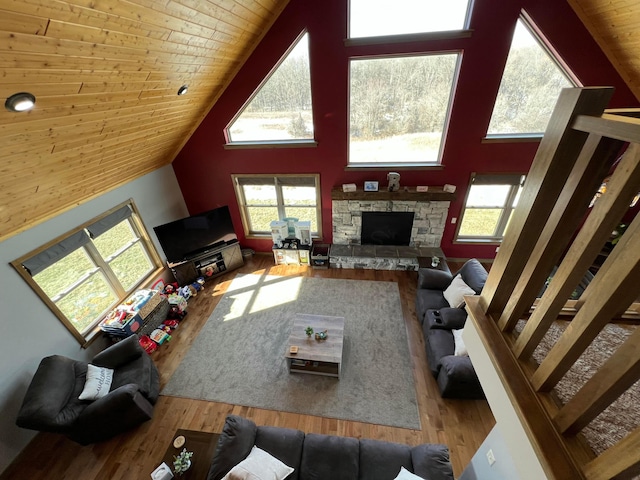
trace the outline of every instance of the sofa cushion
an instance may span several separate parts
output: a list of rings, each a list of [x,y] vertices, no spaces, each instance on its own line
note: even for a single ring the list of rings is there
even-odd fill
[[[425,349],[428,363],[431,371],[434,376],[437,376],[441,365],[441,358],[448,356],[453,356],[455,349],[454,341],[452,332],[450,330],[436,329],[430,329],[426,324],[423,328],[423,333],[425,341]]]
[[[268,426],[258,426],[255,439],[255,445],[280,460],[287,465],[294,468],[294,472],[286,480],[297,480],[299,477],[299,471],[305,435],[302,431],[284,428]]]
[[[425,479],[438,480],[454,480],[454,478],[449,456],[449,450],[445,445],[437,444],[423,444],[411,448],[411,455],[413,466],[413,472],[417,475]]]
[[[443,398],[484,398],[484,394],[476,373],[469,357],[451,355],[440,358],[440,369],[436,380]]]
[[[464,295],[474,295],[475,291],[465,283],[460,274],[457,274],[454,278],[449,286],[444,290],[443,295],[445,299],[451,307],[458,308],[462,307],[464,304]]]
[[[418,273],[418,281],[417,288],[420,289],[445,290],[454,277],[448,272],[432,268],[419,268]]]
[[[388,480],[393,478],[403,466],[412,471],[411,452],[411,448],[407,445],[399,444],[367,439],[360,439],[360,473],[359,478],[362,480]]]
[[[300,466],[300,478],[307,480],[322,480],[326,479],[337,480],[353,480],[359,478],[359,441],[354,438],[315,434],[309,433],[305,438]]]
[[[465,283],[472,289],[474,290],[475,294],[480,294],[485,284],[488,275],[487,272],[480,262],[476,259],[469,259],[457,273],[460,274]]]
[[[208,480],[219,480],[235,466],[247,457],[253,448],[257,431],[256,425],[252,421],[236,415],[228,415],[216,448],[216,452],[207,477]]]
[[[418,289],[416,292],[416,312],[419,322],[423,324],[426,310],[431,309],[440,309],[450,306],[443,296],[443,292],[439,290],[423,289]]]
[[[285,480],[293,470],[292,468],[258,447],[254,446],[248,456],[231,470],[222,480]]]

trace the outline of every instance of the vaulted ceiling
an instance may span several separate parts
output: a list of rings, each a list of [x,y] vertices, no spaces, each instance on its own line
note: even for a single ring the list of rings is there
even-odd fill
[[[0,241],[74,206],[171,162],[288,1],[280,0],[0,0],[0,97],[2,101],[16,92],[29,91],[37,97],[36,108],[27,113],[14,113],[0,108]],[[188,94],[181,96],[176,95],[181,85],[188,85]]]
[[[289,0],[0,0],[0,98],[4,99],[17,92],[28,91],[37,96],[36,108],[28,113],[13,113],[0,108],[0,241],[105,192],[171,162]],[[635,0],[568,0],[635,94],[640,100],[640,7]],[[182,85],[188,85],[188,94],[178,97],[177,92]]]

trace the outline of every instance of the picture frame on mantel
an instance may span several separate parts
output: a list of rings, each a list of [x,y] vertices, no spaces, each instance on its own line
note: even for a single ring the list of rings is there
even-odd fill
[[[379,189],[379,182],[377,181],[365,181],[364,184],[364,191],[369,192],[377,192]]]

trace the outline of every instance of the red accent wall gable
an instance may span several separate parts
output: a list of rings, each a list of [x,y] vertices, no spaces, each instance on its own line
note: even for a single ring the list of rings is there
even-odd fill
[[[240,215],[230,175],[244,173],[321,173],[323,242],[331,242],[331,188],[346,183],[362,184],[366,180],[377,180],[385,186],[387,171],[347,171],[348,99],[348,63],[350,57],[383,53],[419,52],[436,49],[443,51],[462,51],[462,61],[447,134],[441,170],[400,170],[402,186],[453,184],[457,186],[457,200],[452,202],[441,246],[447,256],[458,258],[494,258],[495,246],[453,244],[456,225],[450,223],[451,216],[459,218],[471,173],[526,173],[537,150],[538,143],[482,143],[489,122],[517,18],[523,7],[584,85],[612,85],[617,89],[610,107],[637,106],[637,101],[569,6],[556,0],[476,0],[470,26],[474,33],[469,38],[377,46],[344,46],[347,30],[347,0],[325,0],[318,2],[292,0],[174,161],[173,166],[190,213],[195,213],[223,205],[229,205],[241,244],[259,251],[270,251],[272,241],[244,239]],[[224,150],[224,129],[299,34],[306,29],[309,33],[311,80],[316,148],[292,148]]]

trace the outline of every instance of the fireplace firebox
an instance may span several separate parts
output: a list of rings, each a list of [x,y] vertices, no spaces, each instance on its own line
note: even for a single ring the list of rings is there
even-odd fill
[[[414,212],[362,212],[361,245],[381,245],[408,246],[410,243],[414,216]]]

